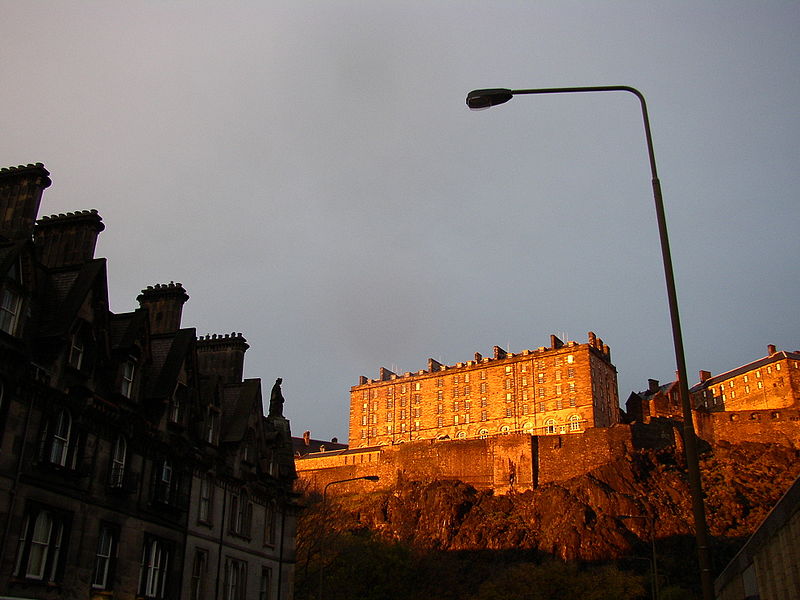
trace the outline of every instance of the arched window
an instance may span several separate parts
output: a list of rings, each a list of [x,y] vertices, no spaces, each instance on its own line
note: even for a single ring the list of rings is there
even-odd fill
[[[464,431],[459,431],[456,436],[457,439],[462,439],[466,438],[466,432]]]
[[[111,462],[111,469],[109,479],[109,485],[113,488],[120,488],[123,486],[125,471],[127,456],[127,442],[124,436],[120,435],[117,438],[113,447]]]
[[[580,422],[580,416],[576,414],[569,417],[569,427],[570,431],[578,431],[581,429]]]
[[[479,439],[484,439],[488,438],[489,434],[488,430],[484,428],[479,430],[478,435]]]
[[[510,426],[504,425],[500,428],[499,433],[502,435],[508,435],[510,432],[510,428],[508,427]]]
[[[534,426],[532,422],[526,422],[523,426],[523,433],[528,434],[532,434],[534,429]]]
[[[549,419],[544,422],[545,428],[545,433],[548,434],[554,434],[556,431],[555,420],[553,419]]]

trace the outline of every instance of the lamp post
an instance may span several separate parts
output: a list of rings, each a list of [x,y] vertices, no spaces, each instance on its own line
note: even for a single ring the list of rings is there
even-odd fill
[[[652,555],[651,563],[652,571],[652,585],[651,587],[653,600],[658,600],[659,594],[658,579],[657,560],[655,540],[655,516],[635,515],[620,515],[619,519],[643,519],[647,521],[650,528],[651,553]]]
[[[690,493],[695,526],[701,585],[704,600],[714,600],[714,594],[708,531],[703,500],[696,437],[690,398],[673,270],[660,183],[658,178],[648,114],[644,96],[637,89],[627,86],[593,86],[583,87],[528,89],[513,90],[501,88],[474,90],[467,95],[466,102],[471,110],[481,110],[506,102],[516,95],[530,95],[599,92],[630,92],[640,100],[651,174],[651,179],[660,239],[671,321],[673,341],[678,374],[678,380],[683,416],[683,437]]]
[[[359,480],[374,481],[372,482],[380,480],[379,476],[373,475],[356,477],[333,481],[326,484],[323,489],[322,504],[323,508],[326,507],[326,500],[328,488],[333,485]],[[323,554],[324,540],[324,530],[323,533],[320,537],[320,571],[318,592],[318,596],[317,600],[322,600],[323,596],[324,568],[324,558]]]

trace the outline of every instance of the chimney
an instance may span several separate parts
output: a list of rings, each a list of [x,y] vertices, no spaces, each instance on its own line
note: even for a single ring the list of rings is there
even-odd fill
[[[699,373],[699,378],[701,383],[706,381],[710,379],[712,375],[710,371],[704,370],[700,370]]]
[[[182,285],[178,283],[171,282],[167,284],[157,284],[153,286],[149,286],[136,298],[141,307],[149,310],[150,328],[152,334],[167,333],[174,333],[180,328],[182,311],[182,307],[189,297]]]
[[[656,393],[659,389],[659,381],[655,379],[648,379],[648,391],[652,393]]]
[[[493,357],[496,359],[504,359],[507,357],[507,353],[505,350],[498,346],[493,346]]]
[[[243,374],[244,356],[249,346],[241,333],[230,333],[232,334],[200,336],[197,341],[198,368],[201,374],[216,374],[226,383],[241,383]]]
[[[588,333],[588,343],[590,347],[592,347],[596,348],[597,346],[597,338],[595,333],[591,331],[589,332]]]
[[[309,446],[311,438],[310,439],[311,431],[307,430],[303,432],[303,439],[305,446]]]
[[[379,380],[382,381],[387,381],[391,380],[393,375],[395,375],[396,374],[391,371],[383,367],[380,367],[379,374]]]
[[[563,347],[563,341],[555,335],[550,334],[550,345],[552,350],[558,349]]]
[[[430,372],[434,372],[442,370],[443,365],[439,362],[432,358],[428,358],[428,371]]]
[[[102,219],[96,209],[42,217],[37,223],[34,232],[34,239],[40,262],[50,268],[82,264],[93,259],[98,236],[105,228]]]
[[[333,437],[331,440],[331,443],[335,444],[338,443],[338,439],[337,437]]]
[[[48,172],[41,163],[0,169],[0,234],[12,240],[30,239],[38,212],[43,191],[52,184]]]
[[[359,376],[359,380],[358,385],[363,385],[367,383],[368,381],[367,377],[362,375],[363,376]]]
[[[777,350],[775,345],[771,344],[769,345],[768,346],[768,356],[771,356],[775,354]]]
[[[482,359],[483,358],[481,354],[477,352],[476,351],[474,355],[475,361],[476,363],[480,363]]]

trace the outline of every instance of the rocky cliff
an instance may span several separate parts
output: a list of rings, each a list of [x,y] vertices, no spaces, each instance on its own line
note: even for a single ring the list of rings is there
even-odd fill
[[[606,561],[635,554],[646,555],[653,527],[659,555],[686,554],[691,561],[692,515],[682,456],[672,448],[656,451],[642,450],[623,456],[584,475],[522,493],[502,495],[477,490],[459,481],[400,481],[393,489],[329,499],[326,507],[312,503],[305,517],[309,523],[324,515],[326,530],[340,533],[367,530],[377,538],[419,551],[528,551],[576,561]],[[752,532],[800,472],[796,450],[781,445],[746,443],[733,445],[724,443],[705,453],[701,463],[709,526],[715,541],[717,570],[721,569],[742,538]],[[681,569],[679,559],[673,568]]]

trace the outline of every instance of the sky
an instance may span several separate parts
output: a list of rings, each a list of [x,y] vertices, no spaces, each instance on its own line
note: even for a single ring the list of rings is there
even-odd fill
[[[182,322],[199,334],[241,332],[250,343],[244,375],[263,378],[264,395],[280,376],[294,435],[310,430],[316,439],[347,438],[349,391],[361,375],[376,378],[381,365],[399,373],[426,369],[429,356],[449,365],[490,353],[495,344],[515,353],[549,344],[549,334],[584,343],[593,330],[611,347],[622,402],[651,378],[670,381],[676,368],[641,113],[636,97],[623,92],[519,97],[482,113],[467,110],[464,97],[471,89],[630,85],[646,95],[670,235],[690,385],[700,369],[720,373],[765,355],[769,343],[787,351],[800,348],[798,254],[800,163],[800,3],[771,1],[457,1],[49,2],[4,0],[0,33],[0,166],[44,162],[54,182],[43,197],[40,215],[96,208],[106,223],[95,255],[107,258],[112,312],[133,311],[139,290],[156,283],[181,282],[190,294]]]

